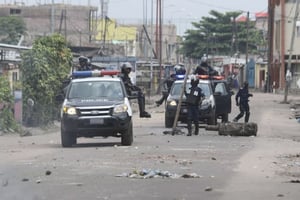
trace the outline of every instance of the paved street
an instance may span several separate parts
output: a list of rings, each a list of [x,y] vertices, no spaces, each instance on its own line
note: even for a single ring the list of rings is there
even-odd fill
[[[123,200],[130,199],[163,199],[182,200],[205,199],[213,200],[262,199],[267,200],[280,199],[299,200],[300,172],[300,124],[293,118],[290,104],[282,104],[283,95],[279,95],[260,93],[254,93],[254,97],[250,101],[251,112],[250,121],[258,123],[258,130],[257,137],[239,137],[219,136],[216,131],[206,131],[202,127],[198,136],[188,137],[184,134],[171,136],[162,133],[168,129],[164,128],[164,117],[163,106],[148,105],[146,109],[152,113],[152,119],[142,119],[138,117],[138,113],[134,113],[134,144],[129,147],[120,146],[120,138],[110,138],[78,139],[78,145],[72,148],[62,148],[60,144],[59,128],[50,130],[46,134],[39,131],[33,131],[33,136],[21,137],[14,135],[8,135],[0,136],[0,200],[35,200],[62,199],[66,200],[83,199]],[[144,169],[144,171],[150,169],[170,172],[173,178],[160,176],[149,178],[142,176],[127,177],[128,174]],[[233,111],[229,118],[231,121],[238,111],[233,103]],[[300,101],[300,96],[289,96],[289,100],[295,100]],[[157,100],[152,97],[149,102]],[[186,127],[181,130],[186,133]]]

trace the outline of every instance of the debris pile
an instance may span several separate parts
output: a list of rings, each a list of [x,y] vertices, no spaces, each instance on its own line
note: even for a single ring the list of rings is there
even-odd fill
[[[132,172],[128,173],[123,173],[115,176],[118,177],[123,177],[140,179],[159,178],[175,178],[173,179],[180,178],[198,178],[202,177],[200,176],[195,173],[188,173],[180,175],[175,173],[170,173],[172,172],[161,170],[144,169],[140,170],[133,170]]]

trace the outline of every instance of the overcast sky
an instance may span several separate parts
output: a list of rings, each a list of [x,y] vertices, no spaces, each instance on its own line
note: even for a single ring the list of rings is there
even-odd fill
[[[216,10],[220,12],[227,12],[240,10],[246,12],[250,11],[250,17],[253,18],[255,13],[263,11],[267,13],[268,0],[162,0],[163,8],[164,23],[169,23],[176,24],[179,34],[183,34],[184,30],[192,27],[190,23],[192,21],[199,21],[204,16],[209,16],[208,12],[211,10]],[[154,17],[155,19],[156,0],[16,0],[0,0],[1,3],[5,3],[22,2],[28,5],[40,3],[42,4],[49,3],[66,3],[80,5],[89,5],[100,7],[101,1],[108,2],[107,14],[109,18],[117,19],[121,21],[121,23],[132,22],[143,22],[146,18],[149,24]],[[151,14],[152,7],[154,14]]]

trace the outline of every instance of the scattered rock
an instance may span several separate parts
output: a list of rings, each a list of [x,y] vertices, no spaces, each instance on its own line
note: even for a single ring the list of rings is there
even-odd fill
[[[207,187],[206,186],[205,191],[212,191],[213,190],[212,187]]]
[[[46,176],[51,175],[52,172],[49,170],[48,169],[45,173]]]
[[[23,177],[22,182],[28,182],[30,180],[28,178],[24,178]]]
[[[300,180],[291,180],[290,183],[300,183]]]
[[[4,187],[8,186],[8,179],[6,179],[2,181],[2,187]]]

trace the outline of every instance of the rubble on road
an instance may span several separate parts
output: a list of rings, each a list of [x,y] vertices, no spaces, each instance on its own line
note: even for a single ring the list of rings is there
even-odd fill
[[[200,178],[202,177],[198,175],[195,173],[188,173],[180,175],[179,175],[175,173],[170,173],[172,172],[161,170],[144,169],[140,170],[133,170],[132,172],[128,173],[123,173],[115,176],[118,177],[123,177],[140,179],[159,178],[174,178],[172,179],[181,178]]]

